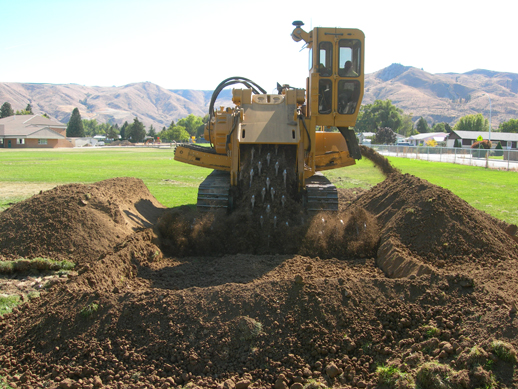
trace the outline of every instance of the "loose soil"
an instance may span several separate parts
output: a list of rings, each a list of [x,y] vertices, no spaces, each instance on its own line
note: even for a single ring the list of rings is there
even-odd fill
[[[199,214],[187,207],[164,209],[137,178],[119,178],[88,185],[71,184],[57,187],[14,205],[0,214],[0,259],[44,257],[72,260],[77,269],[42,288],[41,294],[0,318],[0,373],[11,387],[88,388],[164,388],[175,387],[244,388],[399,387],[457,388],[517,386],[516,356],[518,320],[516,316],[518,246],[516,242],[516,228],[476,210],[450,192],[413,176],[400,174],[381,155],[372,155],[388,178],[370,190],[340,190],[340,208],[337,214],[305,215],[292,203],[285,209],[277,203],[275,211],[284,222],[272,223],[273,213],[261,225],[257,211],[246,198],[233,214]],[[394,367],[388,375],[376,370],[381,366]],[[45,275],[19,275],[36,280]]]

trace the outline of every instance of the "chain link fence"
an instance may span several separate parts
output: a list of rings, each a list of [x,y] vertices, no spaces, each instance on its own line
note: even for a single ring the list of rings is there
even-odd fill
[[[369,145],[382,155],[387,156],[415,159],[438,162],[443,162],[474,166],[480,166],[493,169],[512,171],[518,171],[518,150],[504,150],[490,149],[492,150],[451,147],[404,146],[390,145]]]

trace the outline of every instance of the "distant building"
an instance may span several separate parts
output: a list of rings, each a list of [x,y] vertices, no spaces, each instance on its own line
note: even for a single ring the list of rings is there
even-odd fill
[[[449,134],[444,132],[439,132],[437,133],[423,133],[411,136],[408,138],[408,143],[413,146],[424,145],[430,140],[434,140],[439,143],[440,142],[445,142],[448,137]]]
[[[66,125],[39,115],[16,115],[0,119],[0,147],[7,148],[43,148],[74,147],[73,143],[66,138]]]
[[[456,139],[460,139],[462,147],[466,148],[470,148],[472,144],[476,142],[479,137],[485,140],[489,140],[489,132],[473,131],[453,131],[448,138],[447,147],[453,147]],[[491,132],[491,137],[492,147],[495,148],[499,141],[504,149],[517,149],[518,138],[518,134],[516,133]]]

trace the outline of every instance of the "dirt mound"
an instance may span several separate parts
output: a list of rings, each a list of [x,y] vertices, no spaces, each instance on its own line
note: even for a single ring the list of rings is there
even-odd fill
[[[421,387],[510,387],[517,384],[516,351],[518,330],[516,314],[516,245],[491,218],[475,210],[451,193],[415,177],[391,172],[386,181],[361,194],[340,190],[340,213],[333,216],[321,214],[284,230],[272,224],[261,227],[247,205],[231,215],[199,215],[184,206],[165,212],[154,230],[141,228],[153,224],[161,209],[139,180],[127,179],[110,180],[90,185],[63,186],[39,195],[0,214],[0,232],[4,235],[15,228],[19,235],[1,239],[3,256],[16,257],[29,244],[30,253],[46,253],[80,262],[79,271],[0,319],[0,373],[13,387],[86,388],[159,388],[182,387],[224,388],[413,387],[416,382]],[[400,257],[422,267],[396,279],[386,277],[379,264],[382,258],[389,269]],[[57,242],[70,229],[96,249],[76,239],[70,244]],[[34,208],[48,215],[41,218]]]
[[[11,207],[0,214],[0,255],[7,259],[46,257],[54,259],[68,259],[79,262],[86,262],[99,257],[138,228],[149,227],[153,225],[163,208],[154,198],[141,180],[133,178],[115,178],[88,185],[78,184],[63,185],[36,195]]]
[[[449,191],[411,175],[391,174],[389,178],[374,187],[358,199],[354,204],[365,209],[375,215],[381,228],[381,249],[386,251],[385,242],[390,242],[389,246],[396,246],[401,255],[407,255],[435,268],[451,268],[452,266],[475,265],[486,267],[493,267],[503,259],[510,260],[518,260],[517,244],[503,229],[505,225],[486,214],[475,209]]]

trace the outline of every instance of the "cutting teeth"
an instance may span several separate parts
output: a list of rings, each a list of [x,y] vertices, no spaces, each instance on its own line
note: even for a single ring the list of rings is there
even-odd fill
[[[270,211],[271,207],[270,209],[270,204],[268,204],[266,210],[267,215],[269,215]]]
[[[269,190],[270,186],[270,180],[268,176],[266,179],[266,190]]]
[[[251,163],[253,163],[254,158],[255,148],[252,148],[251,151]]]
[[[250,172],[250,188],[252,184],[252,180],[253,178],[254,172],[253,167]]]
[[[254,208],[255,200],[255,195],[252,195],[251,199],[252,209]]]
[[[279,162],[277,161],[275,165],[275,173],[277,177],[278,174],[279,166]]]
[[[265,198],[266,192],[266,188],[263,187],[261,191],[262,199],[263,203]]]
[[[260,160],[258,163],[258,172],[260,176],[261,174],[262,164]]]
[[[283,172],[284,185],[286,188],[287,182],[287,171],[285,168]]]
[[[262,215],[260,217],[260,221],[261,229],[263,227],[264,219]]]
[[[273,202],[274,200],[275,190],[272,185],[270,192],[271,194],[271,198]]]
[[[284,195],[282,195],[281,200],[282,205],[284,208],[286,200],[286,199]]]
[[[270,153],[268,153],[266,159],[267,157],[267,165],[269,166],[270,165],[270,161],[271,157]]]

